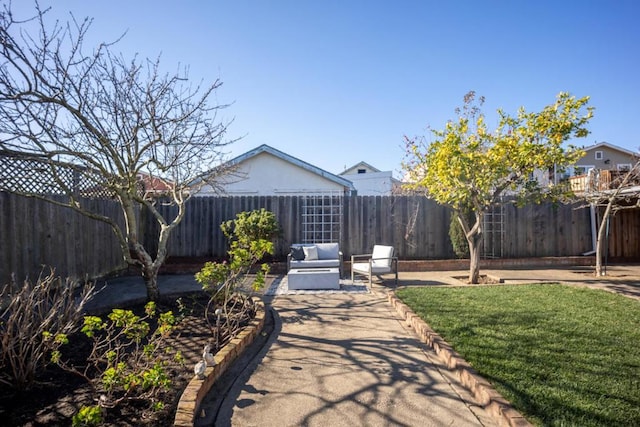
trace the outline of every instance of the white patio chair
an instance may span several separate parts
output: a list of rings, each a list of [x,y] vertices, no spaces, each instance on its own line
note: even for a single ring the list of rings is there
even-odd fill
[[[353,281],[356,274],[367,276],[369,280],[369,285],[372,285],[372,276],[378,276],[394,272],[396,286],[398,280],[397,257],[394,257],[394,250],[393,246],[374,245],[372,254],[351,255],[351,280]]]

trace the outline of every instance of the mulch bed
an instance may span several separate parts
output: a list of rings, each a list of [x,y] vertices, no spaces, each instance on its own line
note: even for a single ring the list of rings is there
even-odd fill
[[[208,298],[206,294],[199,292],[181,297],[186,313],[170,340],[170,345],[181,352],[185,361],[184,366],[171,361],[169,373],[173,385],[161,396],[166,408],[158,412],[150,412],[143,403],[132,403],[108,410],[104,418],[106,426],[168,426],[173,425],[176,407],[183,390],[193,377],[193,365],[201,359],[204,344],[212,341],[213,335],[204,317],[204,311]],[[35,386],[28,391],[18,392],[6,385],[0,386],[0,424],[10,426],[34,426],[71,425],[71,419],[81,406],[95,404],[91,389],[83,378],[54,366],[50,366],[37,377]],[[85,336],[78,334],[71,337],[71,342],[62,348],[63,357],[76,361],[82,361],[91,347],[89,341]],[[158,312],[171,310],[178,316],[178,306],[175,300],[158,302]],[[120,308],[132,309],[135,313],[143,313],[144,303]]]

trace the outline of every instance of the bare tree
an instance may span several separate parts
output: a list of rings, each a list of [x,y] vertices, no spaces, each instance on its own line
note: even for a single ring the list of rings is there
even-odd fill
[[[637,160],[630,170],[617,175],[613,180],[604,180],[602,171],[593,170],[589,173],[585,188],[579,195],[584,200],[591,206],[603,209],[598,227],[596,241],[596,257],[595,276],[606,276],[606,270],[602,262],[607,250],[607,231],[610,219],[613,215],[622,210],[640,207],[640,160]]]
[[[72,14],[66,23],[48,22],[49,14],[36,3],[33,17],[19,20],[6,4],[0,14],[0,153],[5,161],[18,162],[21,166],[20,176],[1,177],[0,189],[66,206],[111,226],[121,246],[124,259],[128,264],[140,267],[146,285],[148,300],[158,299],[157,273],[167,256],[167,244],[171,232],[184,218],[187,199],[203,184],[215,185],[224,151],[227,124],[217,118],[218,111],[226,106],[211,101],[221,84],[218,79],[208,86],[192,85],[186,70],[180,69],[174,73],[163,73],[158,60],[127,59],[113,52],[114,43],[104,43],[88,51],[84,45],[92,19],[76,20]],[[146,208],[159,225],[156,254],[150,254],[140,235],[139,212]],[[88,209],[86,197],[109,196],[121,204],[124,221],[100,215]],[[163,216],[157,207],[161,203],[176,205],[175,214]]]

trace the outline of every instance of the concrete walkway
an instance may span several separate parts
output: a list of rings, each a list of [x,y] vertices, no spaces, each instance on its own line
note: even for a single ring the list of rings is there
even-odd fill
[[[222,397],[218,395],[222,390],[214,390],[203,406],[203,418],[195,425],[236,426],[494,426],[496,421],[481,408],[475,405],[465,390],[457,386],[457,382],[447,374],[435,357],[395,315],[382,292],[346,293],[287,295],[275,297],[272,304],[275,314],[275,332],[253,361],[245,361],[247,367]]]
[[[96,294],[94,298],[86,304],[86,309],[90,312],[98,312],[115,308],[147,301],[146,289],[142,277],[128,276],[125,277],[115,277],[97,281],[96,286]],[[161,295],[165,296],[187,292],[201,290],[202,286],[195,281],[194,275],[167,275],[159,276],[158,281],[158,285]]]

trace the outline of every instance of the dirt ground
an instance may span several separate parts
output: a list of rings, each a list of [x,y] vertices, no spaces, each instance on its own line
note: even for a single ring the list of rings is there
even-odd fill
[[[3,426],[30,426],[71,425],[71,417],[84,405],[94,405],[95,396],[83,378],[51,365],[37,377],[35,387],[25,392],[18,392],[7,386],[0,387],[0,417]],[[206,297],[200,294],[198,297],[182,299],[188,304],[189,314],[184,317],[170,341],[170,345],[184,355],[185,363],[181,365],[169,359],[169,374],[173,385],[161,396],[166,408],[158,412],[151,412],[146,408],[146,404],[134,402],[106,411],[104,426],[166,426],[173,425],[175,410],[183,389],[193,376],[193,366],[201,357],[203,346],[213,336],[203,316]],[[80,363],[86,356],[89,349],[89,342],[87,338],[78,334],[71,338],[71,342],[62,348],[63,356],[73,362]],[[173,310],[175,315],[178,308],[174,301],[166,301],[158,305],[159,311]],[[137,312],[142,312],[144,304],[125,307]]]

